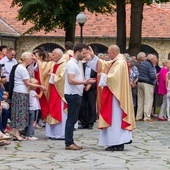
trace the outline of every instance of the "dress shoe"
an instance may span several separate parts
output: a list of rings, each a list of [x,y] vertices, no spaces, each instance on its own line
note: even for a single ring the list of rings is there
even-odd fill
[[[88,129],[88,126],[82,125],[79,127],[77,128],[79,129]]]
[[[75,144],[78,148],[83,149],[83,147],[79,146],[74,143],[74,146]]]
[[[158,116],[158,121],[167,121],[167,118],[161,117],[163,118],[159,117]]]
[[[153,122],[154,120],[150,118],[146,119],[143,121],[150,123],[148,122]]]
[[[93,128],[93,126],[89,126],[88,129],[92,130]]]
[[[128,142],[123,144],[131,144],[132,142],[132,140],[131,140]]]
[[[65,140],[65,138],[61,138],[49,137],[49,139],[54,140]]]
[[[67,150],[81,150],[81,148],[74,144],[73,144],[69,146],[66,146],[65,149]]]
[[[105,151],[123,151],[124,149],[124,144],[120,144],[122,145],[117,145],[111,146],[106,148]]]

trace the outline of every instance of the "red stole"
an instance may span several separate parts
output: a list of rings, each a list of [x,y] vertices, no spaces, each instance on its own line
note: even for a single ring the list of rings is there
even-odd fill
[[[41,108],[42,119],[44,120],[47,116],[49,112],[49,106],[48,101],[44,93],[43,94],[42,96],[39,100]],[[34,77],[38,80],[40,85],[41,85],[40,79],[39,70],[38,71],[34,71]],[[40,89],[36,89],[36,91],[39,95],[40,92]]]
[[[112,124],[112,116],[113,106],[114,108],[113,103],[113,95],[114,95],[110,90],[108,87],[109,86],[107,86],[103,87],[103,88],[101,96],[102,99],[101,104],[100,113],[102,117],[107,123],[108,124],[111,126]],[[126,129],[126,126],[127,128],[130,124],[126,122],[123,119],[127,116],[127,112],[126,114],[122,109],[122,122],[121,127],[122,129]]]
[[[50,91],[49,106],[49,112],[50,116],[59,121],[60,123],[62,120],[62,112],[63,108],[61,108],[61,104],[62,100],[56,89],[55,85],[54,84],[50,84]],[[59,64],[55,64],[53,68],[53,72],[51,73],[55,74],[59,66]]]
[[[113,95],[107,86],[105,86],[102,91],[102,97],[101,106],[100,113],[103,119],[110,125],[111,125],[112,119],[112,103]]]

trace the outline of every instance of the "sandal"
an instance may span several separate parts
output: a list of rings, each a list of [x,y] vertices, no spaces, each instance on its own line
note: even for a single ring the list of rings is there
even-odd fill
[[[0,146],[2,146],[6,145],[4,141],[0,141]]]
[[[1,138],[0,136],[0,140],[6,140],[11,139],[11,136],[8,136],[4,134]]]
[[[20,136],[13,136],[13,141],[21,141],[26,140]]]
[[[8,145],[12,143],[11,142],[6,140],[2,140],[1,142],[0,140],[0,146]]]

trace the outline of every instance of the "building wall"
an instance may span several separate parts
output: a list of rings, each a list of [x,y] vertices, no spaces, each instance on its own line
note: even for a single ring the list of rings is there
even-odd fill
[[[48,43],[52,43],[57,44],[63,47],[64,49],[64,37],[59,38],[53,37],[27,37],[21,36],[23,37],[18,38],[16,46],[17,54],[17,58],[19,58],[23,52],[28,51],[32,51],[38,46],[42,44]],[[159,63],[161,63],[163,59],[168,59],[168,55],[170,52],[170,40],[164,40],[162,39],[158,40],[154,40],[144,39],[143,38],[142,43],[151,47],[157,51],[159,55]],[[84,38],[83,41],[84,43],[89,44],[101,44],[108,47],[112,44],[114,44],[116,43],[116,39],[112,38],[101,38],[95,37],[97,38],[92,38],[88,37],[90,38]],[[75,43],[81,42],[79,38],[75,38]],[[127,44],[128,46],[128,42],[127,40]]]
[[[10,48],[14,48],[15,50],[16,46],[16,39],[15,38],[11,38],[7,37],[6,38],[2,37],[1,39],[0,37],[0,45],[5,45]]]
[[[142,44],[145,44],[151,46],[153,48],[158,52],[159,56],[159,64],[161,65],[163,60],[168,59],[168,55],[170,52],[170,40],[165,40],[161,39],[159,40],[144,40],[143,39]]]

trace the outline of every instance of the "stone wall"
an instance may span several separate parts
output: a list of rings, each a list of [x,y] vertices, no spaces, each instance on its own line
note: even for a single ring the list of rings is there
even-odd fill
[[[168,55],[170,52],[170,40],[161,39],[155,40],[150,40],[146,39],[148,40],[144,40],[143,39],[142,44],[145,44],[151,46],[153,48],[158,52],[159,56],[159,65],[161,65],[163,60],[168,59]]]
[[[4,37],[0,39],[0,45],[5,45],[9,48],[14,48],[15,50],[16,46],[16,39],[12,38],[4,38]]]
[[[48,43],[52,43],[57,44],[64,48],[64,37],[32,37],[22,36],[18,38],[16,46],[17,54],[18,54],[17,57],[18,59],[24,51],[31,51],[37,47],[42,44]],[[168,55],[170,52],[170,40],[158,39],[144,39],[143,38],[142,43],[151,47],[157,51],[159,55],[159,62],[161,65],[162,60],[167,59],[168,59]],[[114,44],[116,43],[116,39],[114,38],[105,38],[91,37],[87,37],[83,39],[83,42],[87,44],[101,44],[108,47],[112,44]],[[80,41],[80,39],[76,37],[75,39],[75,43],[81,42]],[[128,45],[128,40],[127,42],[127,47]]]

